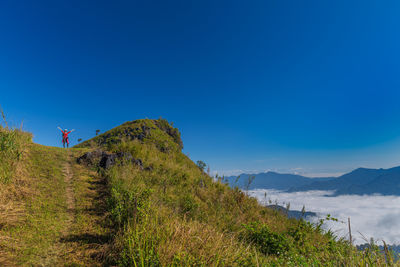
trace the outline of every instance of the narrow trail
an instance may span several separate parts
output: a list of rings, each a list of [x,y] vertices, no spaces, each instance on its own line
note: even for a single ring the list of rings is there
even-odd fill
[[[66,186],[66,201],[68,213],[68,222],[67,224],[68,228],[71,228],[71,226],[75,219],[75,199],[73,187],[73,174],[71,168],[70,158],[71,158],[69,151],[68,150],[67,159],[63,168],[64,179]],[[66,231],[70,230],[70,229],[66,229]]]
[[[93,170],[83,165],[77,164],[75,159],[79,156],[79,151],[48,147],[34,144],[30,148],[29,154],[24,158],[24,171],[19,179],[23,182],[9,185],[9,190],[2,189],[6,192],[20,192],[24,194],[18,199],[12,199],[12,193],[9,197],[14,203],[13,210],[21,210],[13,220],[6,214],[0,210],[0,266],[104,266],[110,240],[111,229],[107,223],[107,206],[106,201],[108,194],[106,183],[103,177]],[[4,196],[0,201],[0,206],[8,203]]]
[[[109,240],[109,229],[104,225],[105,217],[105,210],[106,186],[103,179],[97,172],[80,165],[75,162],[76,154],[72,151],[68,150],[62,172],[64,177],[65,191],[66,215],[65,224],[59,243],[60,253],[60,264],[68,265],[91,266],[103,266],[104,254],[107,248],[107,244]]]

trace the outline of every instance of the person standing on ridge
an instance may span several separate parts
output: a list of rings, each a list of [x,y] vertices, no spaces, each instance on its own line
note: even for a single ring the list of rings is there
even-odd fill
[[[63,146],[65,149],[65,144],[67,144],[67,148],[69,148],[69,139],[68,135],[72,132],[76,130],[72,129],[72,130],[68,132],[68,130],[67,129],[63,130],[59,127],[57,127],[62,133],[62,140]]]

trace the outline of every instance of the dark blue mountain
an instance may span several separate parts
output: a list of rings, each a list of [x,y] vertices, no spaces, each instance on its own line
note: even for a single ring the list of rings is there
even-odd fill
[[[305,186],[317,181],[317,182],[328,181],[334,178],[310,178],[298,175],[290,174],[282,174],[274,172],[266,172],[268,173],[250,174],[242,174],[239,176],[224,177],[230,186],[234,187],[236,186],[243,189],[268,189],[283,190],[287,190],[293,187],[300,187]],[[249,185],[249,178],[254,177],[251,183]]]
[[[310,184],[291,187],[288,191],[293,192],[315,190],[335,190],[335,196],[348,194],[353,195],[368,195],[372,194],[391,195],[400,195],[400,166],[388,169],[374,169],[360,168],[334,179],[327,181],[316,181]]]

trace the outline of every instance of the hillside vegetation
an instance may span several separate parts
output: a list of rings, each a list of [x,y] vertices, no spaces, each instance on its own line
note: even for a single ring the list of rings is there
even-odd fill
[[[238,189],[231,189],[220,180],[215,181],[200,169],[186,156],[181,152],[182,146],[179,131],[171,126],[165,119],[151,120],[146,119],[126,123],[77,146],[95,149],[100,149],[115,153],[120,152],[129,153],[136,159],[140,159],[143,165],[122,163],[102,172],[107,179],[110,192],[109,205],[110,217],[117,232],[113,241],[113,258],[118,264],[127,266],[140,265],[152,266],[187,265],[205,266],[214,265],[232,266],[307,265],[335,266],[363,262],[364,255],[359,254],[345,240],[336,240],[332,233],[323,233],[320,225],[314,226],[302,220],[287,219],[285,215],[259,205],[257,201]],[[385,262],[381,255],[375,255],[375,264]]]
[[[17,146],[26,150],[21,154],[7,150],[0,157],[10,159],[10,163],[0,165],[10,173],[0,184],[0,263],[12,265],[83,266],[117,265],[122,266],[376,266],[394,265],[388,251],[385,256],[373,246],[363,252],[359,252],[345,240],[337,240],[331,232],[324,233],[321,229],[321,224],[313,225],[303,220],[288,219],[284,213],[261,206],[238,188],[232,189],[220,179],[213,179],[182,153],[182,143],[179,131],[163,119],[154,120],[144,119],[126,123],[67,150],[37,145],[30,142],[27,134],[20,131],[2,128],[0,134],[14,133]]]

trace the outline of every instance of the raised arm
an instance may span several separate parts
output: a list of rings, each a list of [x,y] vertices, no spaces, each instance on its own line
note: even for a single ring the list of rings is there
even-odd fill
[[[63,130],[59,127],[57,127],[59,130],[63,132]]]

